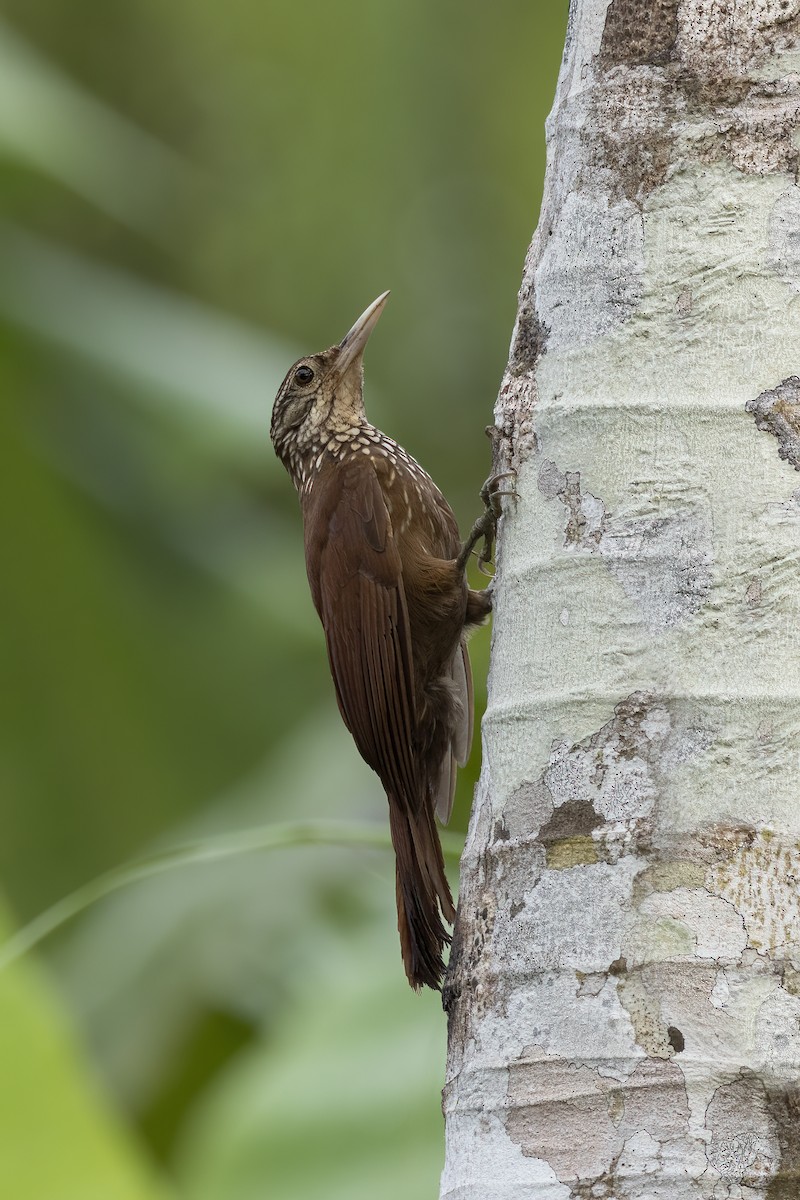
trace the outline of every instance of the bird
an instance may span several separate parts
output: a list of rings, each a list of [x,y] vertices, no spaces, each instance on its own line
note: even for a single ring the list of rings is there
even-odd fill
[[[476,542],[484,537],[481,570],[490,559],[497,512],[492,479],[481,489],[486,509],[462,544],[453,510],[430,476],[399,444],[368,422],[363,401],[363,354],[390,294],[386,291],[368,306],[339,344],[295,361],[279,388],[271,417],[271,440],[298,493],[303,521],[306,568],[313,602],[324,629],[330,669],[340,712],[362,758],[378,775],[388,798],[390,832],[396,859],[396,898],[402,961],[411,987],[440,990],[445,970],[443,955],[455,914],[434,813],[446,824],[452,811],[457,767],[467,762],[473,734],[473,688],[466,636],[491,613],[491,590],[469,588],[465,569]]]

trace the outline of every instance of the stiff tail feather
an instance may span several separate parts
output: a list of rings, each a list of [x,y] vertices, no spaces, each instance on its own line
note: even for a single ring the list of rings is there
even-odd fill
[[[445,970],[442,952],[451,939],[442,919],[452,923],[455,918],[455,910],[445,871],[441,846],[434,820],[431,798],[426,798],[417,817],[411,814],[406,804],[389,796],[390,828],[396,856],[396,888],[398,920],[402,957],[409,983],[417,990],[424,985],[439,991]]]

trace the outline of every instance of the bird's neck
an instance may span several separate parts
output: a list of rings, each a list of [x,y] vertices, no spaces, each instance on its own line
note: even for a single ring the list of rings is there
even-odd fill
[[[346,421],[332,421],[303,432],[305,436],[293,438],[284,445],[276,448],[298,492],[302,495],[306,493],[315,474],[322,466],[326,459],[341,459],[376,443],[386,437],[362,415]]]

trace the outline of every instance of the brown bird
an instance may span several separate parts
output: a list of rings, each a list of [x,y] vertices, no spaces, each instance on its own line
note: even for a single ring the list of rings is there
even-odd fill
[[[455,914],[433,813],[446,823],[452,808],[457,766],[466,763],[473,734],[473,694],[465,634],[492,610],[489,593],[469,589],[464,571],[473,546],[483,536],[486,540],[480,565],[488,561],[495,525],[490,503],[462,547],[453,511],[430,477],[404,449],[368,422],[363,403],[363,351],[386,303],[387,291],[370,305],[339,344],[295,362],[277,393],[271,424],[271,439],[299,494],[304,524],[306,565],[313,601],[324,627],[330,666],[340,711],[362,757],[379,776],[388,797],[392,841],[395,850],[398,924],[404,968],[412,986],[439,989],[444,972],[443,949],[450,939],[443,921],[453,922]]]

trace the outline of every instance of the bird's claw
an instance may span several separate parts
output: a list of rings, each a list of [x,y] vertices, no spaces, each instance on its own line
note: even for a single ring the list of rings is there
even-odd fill
[[[457,561],[460,570],[464,570],[476,544],[483,538],[483,545],[478,555],[478,570],[491,579],[492,573],[486,570],[487,564],[493,563],[493,552],[498,520],[502,514],[502,498],[506,496],[516,496],[516,491],[513,487],[509,489],[501,489],[498,485],[503,479],[516,478],[516,472],[512,470],[490,476],[481,487],[480,494],[485,506],[485,511],[475,522],[463,546]]]
[[[497,520],[502,514],[502,509],[500,498],[506,496],[516,496],[516,488],[501,489],[497,486],[502,480],[510,478],[516,479],[516,471],[512,470],[492,475],[482,485],[479,494],[486,508],[491,510]]]
[[[486,510],[473,528],[479,531],[477,540],[483,539],[483,544],[478,556],[478,570],[485,576],[491,578],[493,572],[486,570],[487,564],[493,563],[494,544],[496,537],[497,518],[493,505],[487,505]]]

